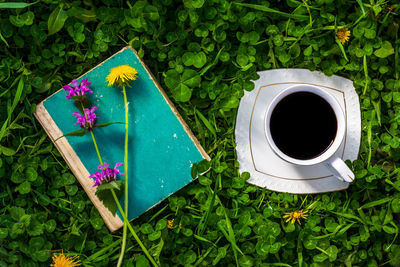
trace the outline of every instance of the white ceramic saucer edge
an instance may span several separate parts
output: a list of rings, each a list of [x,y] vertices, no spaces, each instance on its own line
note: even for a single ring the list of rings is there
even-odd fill
[[[239,170],[241,173],[245,171],[250,172],[251,177],[248,181],[249,183],[275,191],[295,193],[317,193],[335,191],[346,189],[349,184],[339,180],[331,175],[322,179],[305,180],[309,177],[303,177],[293,180],[284,179],[257,171],[251,158],[253,156],[250,152],[250,143],[242,140],[248,140],[250,129],[248,126],[251,119],[252,106],[257,97],[258,91],[261,86],[270,85],[288,84],[292,86],[294,84],[311,84],[335,88],[340,88],[345,96],[345,103],[347,111],[347,121],[352,123],[347,130],[347,141],[343,149],[343,159],[355,160],[357,158],[361,134],[361,118],[358,97],[350,80],[337,76],[333,76],[329,77],[319,72],[300,69],[278,69],[259,72],[260,78],[255,82],[255,89],[250,92],[246,92],[240,103],[236,123],[235,136],[237,144],[237,152],[239,164]]]

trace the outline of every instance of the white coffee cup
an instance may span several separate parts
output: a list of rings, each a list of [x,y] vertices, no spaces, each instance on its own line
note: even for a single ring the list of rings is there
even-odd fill
[[[295,85],[284,90],[275,97],[270,104],[266,112],[265,121],[265,129],[266,137],[272,149],[279,157],[288,162],[297,165],[313,165],[322,163],[339,179],[346,182],[352,182],[355,176],[342,159],[335,155],[335,153],[340,147],[346,131],[346,121],[343,110],[335,98],[327,92],[318,87],[309,85]],[[330,105],[336,117],[337,125],[337,130],[336,135],[329,146],[321,154],[309,159],[297,159],[289,156],[280,150],[274,141],[270,129],[271,116],[275,108],[280,101],[287,96],[297,92],[307,92],[312,93],[321,97]]]

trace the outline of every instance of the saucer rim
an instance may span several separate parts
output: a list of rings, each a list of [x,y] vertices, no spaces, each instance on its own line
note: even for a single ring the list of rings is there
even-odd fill
[[[351,122],[352,126],[350,130],[346,130],[346,136],[353,140],[353,142],[344,144],[342,153],[342,159],[345,154],[347,159],[354,160],[358,158],[361,141],[361,115],[359,97],[355,89],[351,80],[336,75],[328,76],[318,71],[311,71],[307,69],[298,69],[278,69],[262,71],[258,72],[260,78],[254,82],[256,88],[261,87],[265,87],[266,80],[278,81],[287,80],[284,84],[307,84],[304,80],[306,76],[308,81],[312,81],[317,86],[327,87],[339,92],[349,98],[344,101],[344,106],[348,107],[349,114],[346,114],[346,120]],[[308,181],[306,179],[294,179],[288,180],[280,178],[276,178],[270,174],[258,173],[255,169],[249,154],[249,141],[236,143],[237,158],[239,162],[239,173],[248,172],[253,173],[247,182],[272,191],[293,193],[298,194],[309,194],[339,191],[347,188],[350,183],[342,182],[334,182],[339,180],[330,175],[322,177],[318,180]],[[238,127],[239,124],[247,124],[250,120],[250,113],[254,112],[247,107],[254,104],[256,89],[249,92],[247,90],[240,102],[236,119],[235,136],[235,141],[239,139],[248,140],[249,128]],[[344,90],[342,91],[328,85],[337,85]],[[272,82],[268,86],[280,84],[282,82]],[[323,182],[327,180],[331,182]]]

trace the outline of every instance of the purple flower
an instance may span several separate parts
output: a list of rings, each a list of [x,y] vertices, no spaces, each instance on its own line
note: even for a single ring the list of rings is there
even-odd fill
[[[94,106],[90,109],[86,108],[84,110],[84,115],[80,115],[82,114],[79,112],[73,112],[72,115],[73,115],[77,118],[77,122],[74,124],[79,124],[80,128],[83,128],[87,130],[92,130],[94,127],[96,123],[98,116],[93,112],[98,109],[96,106]]]
[[[117,174],[123,175],[125,175],[116,168],[124,164],[120,163],[116,163],[114,168],[109,168],[109,164],[107,163],[102,164],[104,165],[98,165],[98,169],[102,170],[91,175],[88,177],[95,178],[95,182],[93,186],[94,187],[98,186],[102,184],[109,183],[116,180],[117,178]]]
[[[71,98],[77,101],[82,101],[86,98],[86,93],[92,94],[94,92],[88,87],[92,84],[91,83],[90,81],[89,83],[87,78],[81,80],[80,85],[78,80],[76,79],[72,80],[71,85],[73,86],[67,85],[63,86],[63,89],[67,91],[68,93],[66,97],[66,99],[71,99]]]

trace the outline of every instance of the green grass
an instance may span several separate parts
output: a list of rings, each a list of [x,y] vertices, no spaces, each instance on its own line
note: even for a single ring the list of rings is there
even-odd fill
[[[399,221],[400,203],[400,137],[399,133],[400,113],[399,48],[398,37],[400,6],[396,1],[299,0],[271,1],[186,0],[118,1],[111,0],[58,3],[44,0],[30,4],[0,2],[0,266],[48,266],[55,251],[77,256],[85,266],[116,266],[120,250],[122,230],[111,234],[90,201],[45,133],[32,115],[37,103],[127,45],[133,46],[165,89],[212,159],[209,172],[133,222],[134,229],[155,259],[165,266],[396,266],[400,263]],[[245,90],[251,91],[258,71],[275,68],[305,68],[343,76],[352,80],[360,98],[362,117],[362,142],[358,161],[349,162],[357,178],[346,191],[313,195],[297,195],[276,193],[247,184],[248,174],[239,175],[235,152],[234,129],[238,104]],[[123,266],[148,266],[149,262],[129,233]],[[286,224],[282,217],[285,212],[309,208],[309,218],[300,225]],[[350,28],[351,40],[343,45],[336,41],[335,31],[344,27]],[[203,162],[193,169],[193,175],[210,166]],[[174,218],[174,229],[167,228],[167,221]]]

